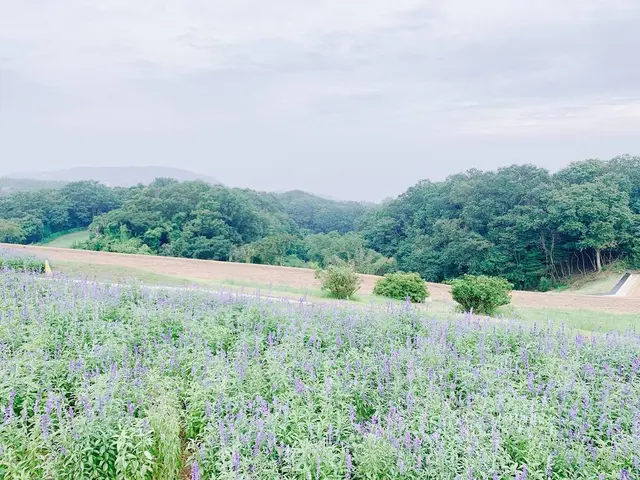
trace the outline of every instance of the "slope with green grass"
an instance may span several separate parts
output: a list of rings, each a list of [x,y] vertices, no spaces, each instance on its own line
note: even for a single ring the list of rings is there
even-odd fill
[[[56,237],[42,243],[42,245],[45,245],[49,247],[62,248],[72,248],[76,243],[83,242],[89,239],[89,230],[81,230],[61,235]]]
[[[567,293],[589,295],[605,295],[610,293],[622,276],[624,272],[608,270],[598,273],[594,273],[578,277],[569,285],[561,289],[562,293]]]

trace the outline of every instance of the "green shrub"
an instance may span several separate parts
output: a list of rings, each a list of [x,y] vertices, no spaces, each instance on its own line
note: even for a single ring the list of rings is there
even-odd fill
[[[540,278],[537,290],[541,292],[547,292],[554,289],[558,288],[560,286],[558,282],[555,280],[551,278],[544,276]]]
[[[429,295],[426,284],[418,273],[413,273],[398,272],[388,274],[377,282],[374,288],[373,294],[405,301],[408,297],[412,303],[423,303]]]
[[[340,299],[351,299],[360,287],[361,283],[361,279],[352,266],[348,264],[330,265],[325,270],[316,269],[316,278],[320,279],[322,283],[322,290],[326,291],[330,297]]]
[[[36,273],[44,273],[45,269],[45,262],[36,258],[24,257],[0,257],[0,270],[4,270],[6,269],[16,271],[25,271]]]
[[[465,275],[464,277],[457,279],[452,282],[452,286],[451,293],[453,298],[459,305],[462,310],[466,312],[474,312],[480,314],[493,315],[500,306],[509,304],[511,300],[510,295],[512,286],[507,280],[496,277]]]

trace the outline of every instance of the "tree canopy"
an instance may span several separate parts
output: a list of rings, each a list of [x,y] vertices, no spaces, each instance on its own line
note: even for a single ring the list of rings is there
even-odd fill
[[[146,187],[110,188],[93,181],[69,183],[60,188],[18,192],[0,197],[0,242],[35,243],[53,234],[77,228],[89,228],[92,238],[80,247],[127,253],[140,253],[282,265],[325,267],[337,264],[349,264],[361,273],[384,274],[398,270],[418,273],[428,281],[446,281],[466,275],[486,275],[504,277],[518,289],[545,290],[577,273],[598,270],[618,259],[640,267],[640,157],[625,155],[607,161],[592,159],[573,163],[553,174],[534,165],[513,165],[493,171],[471,170],[451,176],[442,182],[421,181],[396,198],[378,205],[336,201],[301,192],[268,193],[232,188],[195,181],[181,182],[168,178],[159,178]]]
[[[23,242],[30,243],[35,243],[53,234],[81,227],[87,227],[96,216],[119,207],[126,192],[122,189],[112,189],[93,181],[71,182],[58,189],[46,189],[23,191],[0,197],[0,218],[17,224],[22,231],[24,236]]]
[[[576,273],[600,269],[603,264],[619,259],[639,264],[640,162],[639,157],[621,156],[608,161],[592,160],[574,163],[552,175],[547,170],[531,165],[515,165],[488,172],[474,170],[451,176],[442,182],[420,182],[396,199],[370,212],[362,221],[362,233],[369,247],[390,257],[396,257],[400,270],[415,271],[432,281],[448,280],[468,274],[501,276],[521,289],[543,289]]]

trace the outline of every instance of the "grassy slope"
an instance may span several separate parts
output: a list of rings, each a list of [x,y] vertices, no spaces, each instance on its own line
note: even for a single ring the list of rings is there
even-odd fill
[[[296,298],[304,297],[313,302],[324,302],[331,301],[318,289],[303,289],[282,285],[269,285],[229,279],[222,281],[209,281],[158,274],[135,268],[106,266],[72,262],[56,262],[53,266],[53,271],[74,278],[85,278],[95,281],[105,281],[117,283],[129,282],[133,280],[150,285],[162,285],[180,287],[195,287],[216,290],[223,288],[252,294],[259,291],[261,295],[271,295],[279,297]],[[501,309],[502,320],[517,319],[528,324],[547,325],[550,321],[556,325],[587,332],[624,331],[630,329],[640,330],[640,316],[635,314],[619,314],[578,310],[522,308],[508,306]],[[420,307],[437,316],[442,317],[457,316],[453,302],[435,300]],[[390,303],[403,303],[369,295],[357,295],[355,305],[374,305],[382,308]]]
[[[608,271],[604,271],[600,273],[594,273],[576,278],[576,279],[570,286],[561,289],[562,292],[567,293],[591,295],[597,295],[609,293],[620,279],[623,273],[618,272]]]
[[[58,237],[50,241],[41,244],[48,247],[65,248],[71,248],[75,243],[85,241],[89,239],[89,233],[87,230],[83,230],[63,235]]]
[[[579,330],[591,332],[625,331],[630,330],[634,330],[640,332],[640,315],[636,314],[625,314],[594,311],[575,309],[577,310],[532,308],[520,308],[506,307],[501,311],[505,318],[515,318],[523,321],[529,324],[536,324],[541,326],[545,326],[551,322],[557,326],[563,326]]]

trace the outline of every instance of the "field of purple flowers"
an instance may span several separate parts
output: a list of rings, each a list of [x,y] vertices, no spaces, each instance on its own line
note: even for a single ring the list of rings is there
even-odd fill
[[[587,336],[549,327],[537,328],[463,320],[450,322],[428,317],[409,306],[375,310],[277,303],[198,292],[173,292],[40,279],[6,272],[0,274],[0,478],[11,479],[402,479],[634,479],[640,475],[640,338],[633,333]]]

